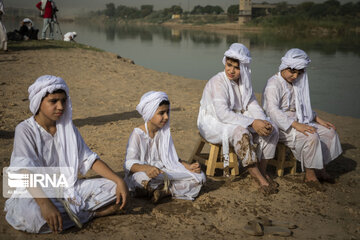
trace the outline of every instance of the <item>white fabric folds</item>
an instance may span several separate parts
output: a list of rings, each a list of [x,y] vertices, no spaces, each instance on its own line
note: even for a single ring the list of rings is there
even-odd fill
[[[295,95],[295,100],[297,117],[299,122],[305,124],[309,124],[315,117],[312,110],[311,105],[310,97],[308,80],[308,76],[306,71],[304,73],[298,76],[298,78],[293,84]],[[281,60],[281,64],[279,67],[280,72],[287,68],[296,69],[298,70],[303,69],[305,70],[308,65],[311,61],[306,53],[302,49],[293,48],[288,51]]]

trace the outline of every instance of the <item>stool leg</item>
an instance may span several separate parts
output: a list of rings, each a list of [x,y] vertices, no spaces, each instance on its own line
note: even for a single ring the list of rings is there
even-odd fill
[[[293,163],[293,167],[291,169],[290,174],[292,174],[292,175],[296,173],[297,160],[296,159],[291,152],[291,156],[290,161]]]
[[[277,175],[280,177],[282,177],[284,173],[284,165],[286,154],[285,150],[285,146],[283,145],[279,145],[278,148],[278,157],[277,162],[278,160],[277,171]]]
[[[233,152],[231,152],[229,153],[230,163],[233,163],[233,167],[234,166],[231,171],[231,175],[235,176],[239,174],[239,169],[237,155]]]
[[[206,175],[213,176],[214,176],[215,172],[215,169],[218,156],[219,152],[219,147],[215,145],[211,144],[210,145],[210,151],[209,158],[207,164],[207,166]]]
[[[194,156],[196,156],[200,154],[203,148],[205,143],[201,137],[199,137],[195,144],[195,148],[194,148],[192,153],[188,161],[188,163],[192,163],[193,159],[194,161]]]

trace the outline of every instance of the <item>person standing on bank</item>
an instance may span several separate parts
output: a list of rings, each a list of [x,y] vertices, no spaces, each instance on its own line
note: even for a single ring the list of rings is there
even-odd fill
[[[54,1],[52,0],[41,0],[41,1],[37,3],[36,7],[42,12],[40,14],[43,18],[43,26],[41,38],[42,40],[47,39],[53,40],[54,38],[54,23],[53,18],[56,11],[58,11],[58,10]],[[49,30],[49,38],[46,38],[46,34],[48,28]]]
[[[0,49],[4,49],[2,50],[7,51],[7,36],[6,29],[2,22],[2,15],[4,15],[4,9],[3,2],[4,1],[0,0]]]

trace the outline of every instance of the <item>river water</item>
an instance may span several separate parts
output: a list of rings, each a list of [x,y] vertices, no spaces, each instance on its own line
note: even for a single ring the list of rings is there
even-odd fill
[[[360,118],[360,36],[353,34],[348,36],[328,37],[315,36],[305,37],[300,32],[294,36],[281,35],[273,33],[241,33],[236,30],[232,33],[224,34],[190,30],[180,30],[157,26],[133,26],[125,25],[117,27],[109,25],[97,26],[87,23],[63,22],[60,26],[63,34],[69,31],[77,31],[76,41],[108,51],[133,60],[136,64],[159,71],[201,80],[207,80],[218,72],[223,70],[222,56],[232,42],[239,42],[244,44],[251,50],[252,60],[252,81],[255,92],[261,92],[268,78],[277,72],[281,58],[288,49],[295,47],[305,50],[308,54],[312,61],[307,70],[309,75],[311,98],[313,108],[336,114]],[[19,21],[14,20],[5,23],[8,31],[18,28]],[[42,21],[35,21],[35,27],[41,30],[42,26]],[[56,36],[60,39],[60,34],[58,30]]]

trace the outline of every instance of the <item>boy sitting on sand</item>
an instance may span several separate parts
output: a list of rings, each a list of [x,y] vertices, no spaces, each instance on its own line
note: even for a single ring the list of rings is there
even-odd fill
[[[176,152],[170,131],[170,103],[167,94],[163,92],[150,91],[143,95],[136,109],[142,116],[144,120],[143,124],[133,130],[128,142],[124,167],[126,172],[125,180],[129,187],[129,190],[133,192],[136,197],[145,192],[148,196],[152,197],[152,202],[157,203],[161,198],[171,195],[175,198],[191,200],[198,196],[200,190],[206,179],[204,174],[200,169],[200,165],[197,163],[189,164],[180,160]]]
[[[242,44],[235,43],[224,53],[223,62],[225,66],[225,70],[217,74],[210,79],[205,86],[200,104],[201,104],[198,117],[198,126],[201,136],[205,138],[208,142],[215,144],[222,143],[224,158],[225,175],[229,175],[229,143],[233,146],[237,155],[240,159],[243,166],[247,168],[252,177],[259,183],[260,189],[265,195],[277,192],[277,185],[269,176],[266,172],[266,169],[268,160],[274,157],[278,138],[278,133],[277,128],[270,123],[264,112],[258,103],[253,92],[250,76],[250,63],[251,59],[249,50]],[[258,143],[257,148],[255,147],[254,143]]]
[[[97,154],[91,151],[85,143],[79,132],[72,122],[72,106],[68,87],[62,78],[48,75],[39,77],[29,88],[30,110],[34,115],[17,125],[15,132],[14,145],[10,163],[10,167],[32,171],[28,169],[47,167],[61,167],[64,171],[68,185],[64,192],[65,199],[55,198],[48,198],[42,188],[27,188],[30,198],[23,198],[14,194],[5,202],[6,219],[15,229],[33,233],[59,232],[75,225],[80,226],[94,217],[98,217],[113,213],[125,206],[128,193],[126,183],[112,171],[104,162],[100,160]],[[97,173],[106,178],[98,178],[87,180],[77,180],[78,173],[85,175],[89,169],[93,169]]]
[[[322,119],[314,113],[311,107],[308,79],[306,68],[311,61],[305,52],[302,50],[294,48],[289,50],[281,60],[281,64],[279,68],[279,72],[273,76],[268,80],[263,93],[263,107],[270,118],[279,127],[279,141],[282,142],[291,149],[296,159],[301,162],[302,168],[305,169],[305,177],[304,181],[310,185],[320,185],[318,180],[335,181],[326,172],[324,166],[339,156],[342,151],[341,145],[334,125]]]

